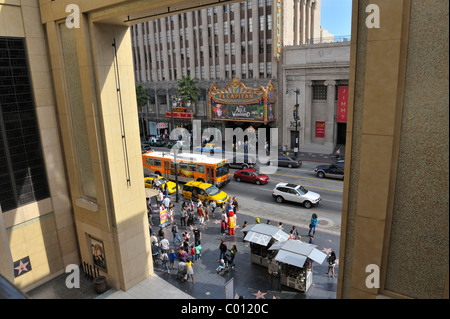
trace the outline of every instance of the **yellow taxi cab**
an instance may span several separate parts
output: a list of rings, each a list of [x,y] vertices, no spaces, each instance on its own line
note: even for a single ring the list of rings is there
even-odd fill
[[[199,181],[190,181],[183,186],[182,192],[184,199],[190,199],[195,202],[199,199],[202,201],[214,201],[218,204],[224,204],[228,199],[228,194],[211,184]]]
[[[144,178],[145,187],[148,188],[156,188],[160,186],[163,190],[164,189],[164,185],[167,184],[169,194],[172,194],[176,192],[176,183],[168,180],[161,176],[156,174],[150,174],[150,176]],[[178,190],[180,190],[180,188],[178,185]]]

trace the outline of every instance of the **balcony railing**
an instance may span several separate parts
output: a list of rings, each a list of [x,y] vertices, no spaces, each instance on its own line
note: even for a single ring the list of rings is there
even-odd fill
[[[351,35],[347,35],[343,36],[340,36],[326,37],[309,39],[307,43],[308,44],[317,44],[330,43],[345,42],[349,42],[351,39]]]

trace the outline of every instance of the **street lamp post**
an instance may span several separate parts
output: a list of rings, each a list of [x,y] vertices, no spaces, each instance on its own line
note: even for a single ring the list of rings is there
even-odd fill
[[[297,159],[297,156],[299,148],[299,133],[298,128],[301,127],[301,123],[299,123],[299,114],[298,116],[299,108],[298,97],[300,93],[300,89],[296,88],[298,89],[294,90],[290,89],[296,94],[296,103],[294,106],[293,115],[295,123],[296,135],[296,144],[295,142],[296,147],[294,150],[295,156]],[[286,92],[287,95],[289,93],[289,89],[287,89]]]
[[[174,167],[175,173],[176,191],[176,201],[178,204],[179,200],[178,184],[178,180],[177,157],[177,151],[178,150],[174,149]],[[171,116],[172,130],[174,130],[175,129],[173,111],[173,107],[176,106],[177,102],[176,98],[174,98],[172,99],[171,108]]]

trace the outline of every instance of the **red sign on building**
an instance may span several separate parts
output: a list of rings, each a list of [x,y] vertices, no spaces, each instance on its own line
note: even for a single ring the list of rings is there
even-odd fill
[[[337,115],[337,122],[346,123],[347,121],[348,100],[348,86],[339,86],[338,89],[338,94]]]
[[[325,136],[325,122],[316,122],[316,128],[315,133],[316,131],[315,137],[318,138],[324,138]]]

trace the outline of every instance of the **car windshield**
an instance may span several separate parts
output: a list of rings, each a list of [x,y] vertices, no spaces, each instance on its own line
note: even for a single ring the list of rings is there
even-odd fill
[[[302,186],[298,186],[298,188],[296,188],[297,192],[301,194],[302,195],[306,195],[304,194],[308,193],[308,190],[306,189]]]
[[[161,178],[157,180],[162,184],[162,185],[166,183],[168,181],[164,178]]]
[[[216,169],[216,177],[220,177],[228,174],[229,172],[229,164],[224,164],[226,165],[221,166]]]
[[[214,196],[220,193],[220,190],[215,186],[212,185],[206,189],[205,190],[209,196]]]

